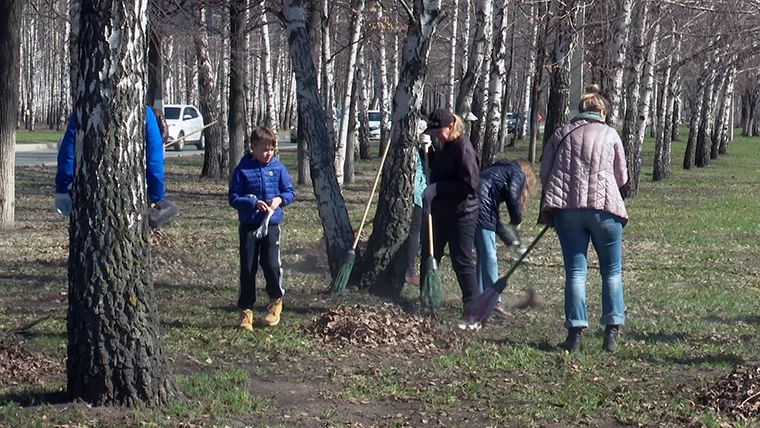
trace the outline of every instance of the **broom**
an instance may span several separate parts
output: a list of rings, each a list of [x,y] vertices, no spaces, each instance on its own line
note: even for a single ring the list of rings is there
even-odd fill
[[[441,282],[437,267],[437,262],[434,256],[433,237],[432,216],[429,206],[427,220],[428,226],[428,240],[429,256],[426,262],[426,271],[425,278],[421,285],[420,294],[420,299],[423,306],[432,310],[435,317],[437,316],[442,300]],[[428,149],[427,144],[424,148],[424,152],[426,168],[429,172]],[[429,173],[425,175],[429,178]]]
[[[329,288],[329,292],[333,294],[340,294],[344,292],[350,278],[356,258],[356,248],[360,239],[365,222],[367,218],[370,207],[382,173],[384,164],[391,144],[388,141],[384,150],[371,193],[366,205],[363,217],[361,221],[360,226],[350,249],[346,255],[338,272],[331,282]]]
[[[466,312],[476,321],[483,323],[488,319],[499,299],[499,297],[506,287],[509,278],[530,252],[550,227],[551,226],[545,226],[536,237],[526,250],[503,277],[499,278],[492,288],[487,289],[474,298],[467,306]],[[528,292],[528,301],[536,300],[535,291],[531,289]],[[525,307],[532,305],[524,303],[518,306]]]

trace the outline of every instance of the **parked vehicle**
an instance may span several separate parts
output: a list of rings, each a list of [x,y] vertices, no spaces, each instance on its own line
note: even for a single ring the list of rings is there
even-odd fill
[[[186,135],[190,135],[186,139],[174,144],[173,149],[180,152],[186,144],[194,145],[200,150],[205,149],[205,140],[203,132],[195,132],[204,127],[204,121],[202,116],[198,109],[191,105],[169,104],[164,106],[164,115],[168,126],[170,139],[173,141]]]
[[[379,140],[381,135],[381,114],[379,110],[369,110],[367,111],[370,136],[370,140]],[[390,121],[390,118],[387,120]]]
[[[516,133],[517,128],[521,122],[520,123],[520,118],[519,113],[515,112],[509,112],[511,113],[507,113],[507,131],[512,134]]]

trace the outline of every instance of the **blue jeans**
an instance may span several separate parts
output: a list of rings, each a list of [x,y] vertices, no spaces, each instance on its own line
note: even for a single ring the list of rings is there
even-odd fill
[[[480,292],[493,287],[498,278],[498,262],[496,248],[496,232],[477,227],[475,233],[475,246],[477,254],[476,271],[478,286]]]
[[[621,219],[603,211],[588,209],[569,209],[558,211],[555,215],[555,226],[562,250],[566,276],[565,289],[565,328],[587,327],[586,302],[587,254],[589,240],[591,240],[598,256],[602,281],[602,325],[623,325],[625,320],[622,284],[622,234],[623,224]]]

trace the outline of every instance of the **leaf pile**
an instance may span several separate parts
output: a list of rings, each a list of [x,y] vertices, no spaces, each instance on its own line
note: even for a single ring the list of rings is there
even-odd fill
[[[30,351],[23,347],[22,343],[14,336],[0,332],[0,387],[37,383],[64,372],[63,362],[51,360],[40,353]]]
[[[760,366],[751,367],[737,366],[727,377],[720,380],[700,393],[699,400],[700,404],[710,407],[717,408],[722,412],[741,420],[760,417]]]
[[[379,305],[366,305],[358,304],[350,306],[341,305],[322,314],[304,327],[305,331],[326,343],[337,345],[338,347],[359,346],[366,348],[377,348],[387,346],[398,348],[409,348],[416,352],[425,353],[451,345],[456,335],[446,334],[435,320],[425,317],[408,315],[400,308],[392,304],[384,303]]]

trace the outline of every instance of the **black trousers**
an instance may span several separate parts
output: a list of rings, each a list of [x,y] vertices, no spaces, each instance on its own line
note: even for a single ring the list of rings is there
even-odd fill
[[[432,216],[433,222],[433,250],[436,261],[440,265],[446,246],[448,243],[452,266],[457,278],[462,294],[463,304],[467,304],[473,297],[479,293],[475,267],[474,242],[474,236],[477,219],[478,211],[462,216],[458,216],[453,213],[438,213],[434,211]],[[421,266],[420,284],[424,283],[426,272],[426,263],[429,256],[427,217],[423,221],[422,239],[423,245]]]
[[[266,281],[266,291],[270,299],[280,298],[285,294],[282,285],[282,270],[280,256],[280,225],[269,225],[267,236],[259,240],[254,237],[254,232],[260,225],[241,223],[239,227],[240,280],[237,306],[241,309],[252,309],[256,301],[256,287],[255,280],[259,263],[261,267]]]
[[[421,238],[421,233],[423,213],[422,207],[414,205],[412,214],[412,218],[409,233],[407,240],[407,266],[406,275],[414,276],[416,265],[416,259],[418,254]]]

